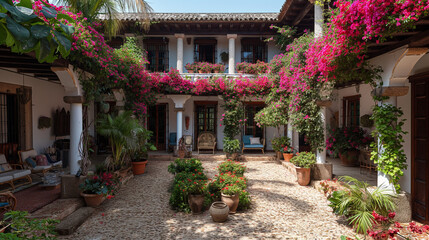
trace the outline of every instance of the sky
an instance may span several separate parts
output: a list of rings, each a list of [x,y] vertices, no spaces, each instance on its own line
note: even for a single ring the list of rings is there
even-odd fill
[[[285,0],[146,0],[149,4],[154,10],[154,12],[181,13],[219,13],[226,12],[224,13],[268,12],[279,12]]]

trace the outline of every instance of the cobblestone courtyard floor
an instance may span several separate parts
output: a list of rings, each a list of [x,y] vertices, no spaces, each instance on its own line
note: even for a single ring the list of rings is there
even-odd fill
[[[345,225],[343,221],[333,214],[326,198],[312,187],[302,187],[297,184],[294,176],[276,162],[266,161],[260,161],[246,162],[247,170],[245,175],[248,179],[248,189],[252,197],[252,209],[229,216],[229,220],[224,223],[214,223],[207,211],[200,215],[177,213],[169,208],[169,194],[168,189],[173,179],[172,175],[167,172],[167,166],[171,163],[166,161],[151,161],[147,166],[145,174],[133,178],[122,188],[115,198],[104,202],[88,220],[73,235],[59,238],[62,239],[339,239],[341,235],[347,235],[354,236],[352,230]],[[221,162],[211,161],[204,161],[203,165],[208,176],[212,177],[215,173],[214,168]]]

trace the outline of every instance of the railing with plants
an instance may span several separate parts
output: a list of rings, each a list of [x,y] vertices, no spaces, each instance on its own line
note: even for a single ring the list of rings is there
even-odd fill
[[[196,62],[192,63],[189,63],[185,65],[185,69],[187,69],[189,73],[223,73],[225,70],[225,65],[221,64],[214,64],[206,62]]]

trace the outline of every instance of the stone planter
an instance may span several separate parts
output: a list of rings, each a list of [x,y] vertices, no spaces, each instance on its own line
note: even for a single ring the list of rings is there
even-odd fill
[[[214,222],[224,222],[228,219],[229,209],[229,208],[224,202],[218,201],[212,204],[209,210],[211,216]]]
[[[188,197],[188,203],[190,207],[192,212],[194,215],[202,213],[202,209],[204,201],[204,195],[195,195],[189,194]]]
[[[283,153],[283,157],[285,161],[290,162],[290,160],[293,156],[293,153]]]
[[[81,193],[81,195],[84,199],[87,206],[92,207],[96,207],[100,205],[104,200],[104,196],[101,194],[89,194]]]
[[[349,151],[342,153],[340,153],[339,156],[341,160],[341,164],[344,166],[349,167],[353,167],[358,165],[359,153],[361,152],[358,150],[351,150],[353,151]]]
[[[302,186],[306,186],[310,183],[311,177],[311,168],[302,168],[296,167],[297,180],[298,184]]]
[[[238,206],[239,200],[239,193],[238,193],[234,195],[229,195],[221,194],[221,198],[222,202],[224,202],[229,208],[229,213],[231,214],[235,214]]]
[[[132,166],[133,174],[135,175],[139,175],[144,173],[145,171],[146,165],[148,162],[148,160],[144,161],[138,162],[132,162]]]

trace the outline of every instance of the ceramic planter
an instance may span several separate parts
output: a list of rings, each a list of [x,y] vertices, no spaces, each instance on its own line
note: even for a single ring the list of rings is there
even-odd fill
[[[342,153],[340,153],[339,156],[341,160],[341,164],[344,166],[349,167],[353,167],[358,165],[359,153],[361,152],[358,150],[353,150]]]
[[[293,153],[283,153],[283,157],[285,161],[290,162],[290,160],[293,156]]]
[[[311,173],[311,168],[302,168],[296,167],[296,172],[298,184],[302,186],[306,186],[310,183]]]
[[[81,193],[81,195],[84,199],[87,206],[92,207],[96,207],[100,205],[104,200],[104,196],[101,194],[89,194]]]
[[[221,194],[221,198],[222,202],[224,202],[229,208],[229,213],[231,214],[235,214],[238,206],[239,200],[239,193],[234,194],[236,195],[229,195]]]
[[[202,209],[204,201],[204,195],[195,195],[189,194],[188,197],[188,203],[190,207],[193,214],[200,214],[202,211]]]
[[[135,175],[139,175],[144,173],[145,171],[146,165],[148,162],[148,160],[144,161],[138,162],[132,162],[132,166],[133,174]]]
[[[211,216],[214,222],[224,222],[228,219],[229,209],[229,208],[224,202],[218,201],[212,204],[209,210]]]

